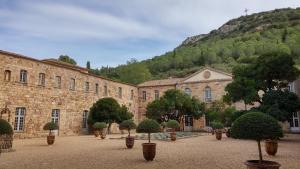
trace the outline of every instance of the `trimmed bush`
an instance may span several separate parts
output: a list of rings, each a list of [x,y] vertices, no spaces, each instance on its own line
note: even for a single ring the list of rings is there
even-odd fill
[[[135,129],[136,129],[137,126],[136,125],[133,120],[126,120],[124,121],[119,125],[119,129],[122,130],[127,130],[129,135],[127,136],[130,136],[130,130]]]
[[[101,130],[105,128],[107,128],[107,124],[103,122],[97,122],[93,124],[93,128],[96,130]]]
[[[160,126],[161,125],[164,129],[167,125],[166,122],[161,122]]]
[[[167,127],[174,129],[181,127],[180,126],[180,125],[177,120],[170,120],[166,123]]]
[[[58,123],[51,122],[49,122],[45,124],[43,128],[45,130],[49,130],[51,133],[52,130],[56,130],[60,127],[56,124]]]
[[[276,120],[272,117],[266,114],[259,112],[250,112],[236,119],[231,128],[231,134],[233,138],[246,139],[256,140],[258,144],[259,153],[260,161],[262,161],[262,155],[261,150],[260,141],[266,139],[278,139],[278,138],[283,136],[283,133],[281,128],[277,120]]]
[[[150,144],[150,134],[152,133],[156,133],[160,131],[160,126],[158,122],[154,120],[150,119],[146,119],[144,120],[140,123],[139,124],[136,131],[139,133],[148,133],[148,140]]]
[[[11,126],[6,120],[2,119],[0,119],[0,135],[5,135],[3,134],[12,135],[13,134],[13,130]]]
[[[223,129],[224,127],[224,126],[222,123],[218,122],[214,121],[216,122],[212,122],[212,128],[215,129]]]

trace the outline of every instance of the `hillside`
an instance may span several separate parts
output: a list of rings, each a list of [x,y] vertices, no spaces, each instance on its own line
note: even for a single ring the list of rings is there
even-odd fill
[[[286,8],[284,9],[278,9],[266,12],[263,12],[237,18],[229,21],[219,28],[207,34],[203,34],[187,38],[183,43],[171,51],[159,56],[156,56],[150,59],[139,62],[134,60],[130,61],[126,64],[113,68],[109,67],[102,67],[101,69],[91,70],[93,73],[108,77],[113,79],[135,84],[152,79],[159,79],[166,78],[170,76],[175,77],[182,77],[194,72],[203,66],[208,65],[212,67],[226,71],[231,71],[232,67],[237,64],[250,62],[262,53],[274,50],[281,50],[292,54],[297,64],[300,64],[300,8],[294,9]]]

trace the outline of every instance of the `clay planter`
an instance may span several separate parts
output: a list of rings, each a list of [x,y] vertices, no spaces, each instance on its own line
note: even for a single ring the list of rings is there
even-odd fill
[[[156,143],[144,143],[142,144],[143,148],[143,155],[145,160],[149,161],[153,161],[154,158],[156,154]]]
[[[50,145],[54,144],[55,138],[55,136],[53,135],[48,135],[47,137],[47,141],[48,145]]]
[[[94,133],[95,137],[99,137],[100,133],[98,130],[95,130]]]
[[[13,140],[13,135],[3,134],[5,135],[0,135],[0,150],[3,149],[3,150],[7,150],[12,148]]]
[[[106,132],[105,131],[101,131],[100,133],[101,139],[105,139],[106,137]]]
[[[222,130],[216,130],[215,135],[216,133],[216,138],[217,140],[221,140],[222,138]]]
[[[171,141],[176,141],[176,133],[175,132],[171,132],[170,135]]]
[[[259,160],[249,160],[244,163],[247,167],[247,169],[279,169],[281,165],[278,163],[273,161],[269,161],[263,160],[262,163],[259,163]]]
[[[129,136],[127,137],[126,138],[126,144],[127,148],[131,149],[134,145],[134,142],[135,138],[130,136]]]
[[[265,149],[268,154],[274,156],[276,155],[278,148],[278,144],[277,140],[273,140],[267,139],[269,140],[265,140]]]

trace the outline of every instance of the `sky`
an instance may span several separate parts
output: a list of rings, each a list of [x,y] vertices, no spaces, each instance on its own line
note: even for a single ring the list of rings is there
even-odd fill
[[[212,30],[218,28],[229,20],[245,14],[244,9],[249,9],[248,14],[280,8],[291,7],[293,8],[300,7],[300,0],[0,0],[0,50],[4,50],[21,54],[39,59],[56,58],[60,55],[68,55],[75,59],[80,66],[85,66],[87,61],[90,61],[93,68],[104,66],[116,66],[125,63],[132,58],[139,60],[149,59],[172,50],[179,45],[185,39],[190,36],[208,33]]]

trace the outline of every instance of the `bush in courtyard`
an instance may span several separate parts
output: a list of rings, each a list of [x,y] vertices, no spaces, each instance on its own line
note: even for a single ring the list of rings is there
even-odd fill
[[[215,129],[223,129],[224,127],[224,125],[220,122],[215,121],[213,122],[212,123],[212,128]]]
[[[130,138],[130,130],[135,129],[136,129],[137,126],[136,125],[133,120],[129,119],[131,120],[126,120],[121,123],[120,122],[119,129],[122,130],[127,130],[129,135],[128,135]]]
[[[180,125],[177,120],[170,120],[166,123],[167,127],[174,129],[174,130],[180,127]]]
[[[53,122],[49,122],[45,124],[43,128],[45,130],[49,130],[49,134],[50,132],[51,134],[52,130],[57,130],[59,128],[57,124],[58,123]]]
[[[257,141],[258,145],[260,161],[262,161],[262,155],[261,150],[260,141],[266,139],[278,139],[278,138],[283,136],[282,130],[277,120],[270,116],[266,114],[259,112],[250,112],[244,115],[243,115],[237,119],[236,120],[231,128],[231,134],[233,138],[245,139],[249,139]]]
[[[107,124],[103,122],[97,122],[93,124],[93,128],[96,130],[101,130],[105,128],[107,128]]]
[[[160,126],[158,122],[154,120],[150,119],[146,119],[144,120],[140,123],[139,124],[136,131],[139,133],[148,133],[148,141],[150,144],[150,135],[151,133],[155,133],[160,132]]]
[[[0,135],[4,135],[5,134],[9,135],[13,134],[13,130],[10,124],[5,120],[4,119],[0,119]]]

